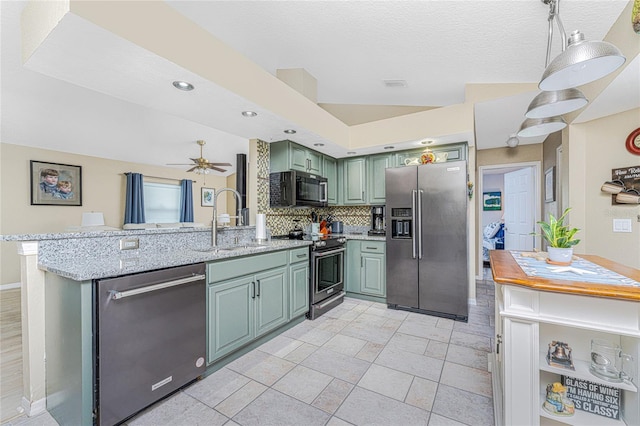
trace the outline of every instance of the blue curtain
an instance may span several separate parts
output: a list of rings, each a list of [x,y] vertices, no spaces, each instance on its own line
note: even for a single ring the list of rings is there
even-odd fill
[[[143,174],[129,172],[125,174],[127,179],[126,192],[125,215],[124,222],[125,224],[130,223],[145,223],[144,202],[143,179]]]
[[[193,198],[192,191],[192,181],[189,179],[185,179],[181,181],[181,190],[180,213],[180,222],[193,222],[194,220]]]

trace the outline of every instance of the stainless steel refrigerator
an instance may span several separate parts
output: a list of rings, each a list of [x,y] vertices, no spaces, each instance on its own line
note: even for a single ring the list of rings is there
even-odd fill
[[[458,161],[385,169],[387,225],[386,242],[386,266],[387,302],[390,308],[408,310],[466,321],[468,316],[468,259],[467,166],[466,161]]]

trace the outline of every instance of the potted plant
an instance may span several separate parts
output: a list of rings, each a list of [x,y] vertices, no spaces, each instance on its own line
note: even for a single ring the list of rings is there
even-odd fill
[[[557,220],[552,214],[549,214],[549,222],[541,221],[537,222],[542,232],[540,235],[548,242],[548,257],[551,262],[566,264],[570,264],[573,253],[573,246],[581,241],[575,238],[575,234],[580,230],[577,228],[573,228],[563,223],[571,208],[567,208]]]

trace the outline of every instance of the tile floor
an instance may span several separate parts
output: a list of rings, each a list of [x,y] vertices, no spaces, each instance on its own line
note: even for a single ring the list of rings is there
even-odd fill
[[[275,425],[333,426],[344,425],[494,425],[491,376],[487,369],[489,352],[492,346],[494,285],[486,271],[485,278],[477,283],[477,305],[470,307],[469,323],[463,323],[436,317],[387,309],[385,305],[351,298],[319,319],[301,323],[209,376],[140,414],[128,422],[129,426],[164,425]],[[17,419],[12,425],[57,425],[47,413],[38,417]]]

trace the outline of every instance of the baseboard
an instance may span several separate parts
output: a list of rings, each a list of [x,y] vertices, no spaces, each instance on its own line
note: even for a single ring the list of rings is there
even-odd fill
[[[46,410],[46,398],[41,399],[33,402],[31,402],[23,396],[22,399],[22,404],[21,404],[25,414],[30,417],[32,417],[44,413]]]
[[[14,283],[0,284],[0,291],[4,290],[8,290],[12,289],[21,288],[21,284],[20,282],[16,282]]]

